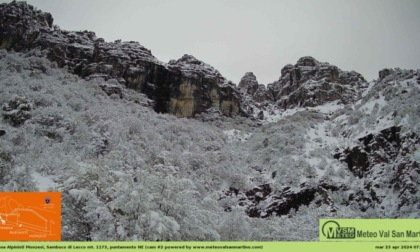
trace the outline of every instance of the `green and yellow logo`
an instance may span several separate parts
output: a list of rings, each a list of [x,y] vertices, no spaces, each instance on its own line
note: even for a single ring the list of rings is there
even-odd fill
[[[319,232],[319,237],[320,241],[395,241],[420,241],[420,219],[320,219]]]
[[[336,221],[331,220],[324,223],[321,230],[324,237],[328,239],[355,239],[356,235],[356,228],[354,227],[344,227],[340,226],[338,222]]]

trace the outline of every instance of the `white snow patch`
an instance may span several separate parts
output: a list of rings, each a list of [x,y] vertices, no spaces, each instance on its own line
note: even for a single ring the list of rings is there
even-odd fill
[[[274,110],[270,112],[265,110],[263,112],[264,116],[264,120],[262,120],[266,123],[276,122],[282,119],[285,116],[283,116],[281,111],[279,110]]]
[[[37,172],[33,172],[32,177],[35,183],[40,191],[48,191],[48,190],[56,188],[57,184],[50,178],[46,176],[44,176]]]
[[[361,105],[360,110],[368,114],[371,113],[375,105],[376,104],[377,104],[376,100],[371,100],[367,102],[362,106]]]
[[[293,108],[285,110],[279,109],[275,109],[270,111],[263,110],[264,117],[263,122],[266,123],[273,123],[277,122],[281,120],[287,116],[290,116],[300,111],[304,111],[305,109],[306,108],[302,108],[296,107],[298,108]]]
[[[419,162],[420,162],[420,148],[419,148],[415,151],[414,155],[414,159]]]
[[[239,131],[241,130],[232,129],[231,130],[227,130],[223,131],[223,132],[228,139],[227,141],[229,142],[233,142],[237,141],[242,142],[246,142],[252,135],[252,133],[247,133]]]
[[[379,109],[378,111],[388,104],[381,92],[380,94],[379,92],[379,98],[377,99],[372,99],[368,101],[360,107],[360,110],[368,114],[371,113],[372,113],[373,109],[377,103],[378,107],[379,105]]]
[[[292,116],[298,112],[305,111],[314,111],[326,114],[331,114],[335,112],[340,109],[344,108],[344,104],[339,104],[339,101],[334,101],[325,104],[314,107],[302,107],[304,108],[298,107],[284,110],[280,109],[275,109],[270,111],[263,110],[264,116],[264,120],[262,120],[266,123],[274,123],[279,121],[288,116]],[[257,114],[261,111],[256,111],[259,112],[255,114]]]
[[[308,135],[310,139],[305,144],[305,153],[309,155],[310,152],[315,150],[321,148],[328,146],[334,147],[339,145],[339,140],[335,137],[333,137],[328,128],[329,124],[328,120],[318,124],[313,128],[310,128],[307,133],[307,137]]]
[[[126,173],[119,171],[110,171],[110,173],[111,173],[116,176],[116,177],[120,179],[126,177],[127,175]]]
[[[311,157],[309,158],[305,158],[305,159],[310,165],[314,167],[318,166],[321,162],[322,159],[317,157]]]
[[[363,97],[367,95],[373,87],[375,84],[375,82],[371,81],[373,82],[369,82],[368,85],[368,87],[363,91],[362,96]]]
[[[337,101],[330,102],[322,105],[311,108],[308,109],[311,111],[315,111],[320,112],[326,114],[330,114],[340,109],[344,108],[344,105],[339,103],[338,99]]]
[[[69,45],[76,48],[86,49],[93,50],[93,46],[89,45],[85,45],[77,43],[73,43]]]
[[[370,129],[359,133],[354,139],[359,139],[369,134],[376,134],[385,129],[395,126],[395,121],[393,120],[392,113],[390,113],[385,117],[378,119],[378,123],[375,125],[374,129]]]

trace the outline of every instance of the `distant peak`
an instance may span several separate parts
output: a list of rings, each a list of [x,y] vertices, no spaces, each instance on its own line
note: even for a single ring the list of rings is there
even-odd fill
[[[319,64],[319,61],[318,61],[314,58],[310,56],[305,56],[303,57],[302,57],[298,60],[296,65],[301,66],[315,66]]]
[[[193,55],[187,54],[185,54],[180,58],[186,60],[191,60],[189,59],[193,60],[197,60]]]
[[[225,79],[215,68],[208,64],[200,60],[199,60],[193,56],[188,54],[184,54],[180,59],[176,60],[171,60],[167,63],[171,68],[175,68],[179,69],[185,74],[188,76],[192,77],[197,78],[201,75],[210,78],[216,77],[220,79],[220,83],[224,83]]]
[[[20,23],[25,29],[32,24],[32,30],[37,30],[45,28],[53,28],[53,18],[51,14],[37,9],[33,6],[29,4],[24,1],[13,1],[9,3],[4,3],[0,4],[0,11],[2,14],[3,23],[7,24],[12,23]]]
[[[256,91],[258,88],[258,82],[256,76],[252,73],[254,72],[246,72],[244,76],[241,79],[238,85],[239,90],[241,90],[251,95],[253,95]]]
[[[246,72],[244,76],[245,77],[255,77],[256,79],[256,77],[253,72]]]
[[[240,82],[246,81],[249,82],[253,82],[257,83],[257,79],[253,72],[246,72],[243,77],[242,77]]]
[[[199,60],[193,56],[188,54],[184,54],[181,58],[176,61],[178,63],[183,62],[191,64],[200,64],[203,62]]]
[[[416,70],[409,70],[398,68],[385,68],[379,71],[379,81],[383,81],[385,82],[399,80],[405,80],[413,78],[414,76],[418,76],[420,72],[418,71],[420,70],[414,71]],[[420,81],[420,78],[417,80]]]
[[[288,64],[284,66],[281,70],[281,76],[285,76],[284,75],[292,70],[294,66],[292,64]]]

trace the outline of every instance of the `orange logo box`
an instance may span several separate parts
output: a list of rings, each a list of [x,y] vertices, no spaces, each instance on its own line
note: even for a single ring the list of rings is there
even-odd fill
[[[54,241],[61,240],[61,192],[0,192],[0,240],[5,241]]]

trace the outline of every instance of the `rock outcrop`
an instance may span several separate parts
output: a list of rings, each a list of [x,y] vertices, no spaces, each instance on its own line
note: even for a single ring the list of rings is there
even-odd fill
[[[374,201],[381,202],[381,197],[377,196],[376,192],[385,185],[397,192],[400,201],[399,207],[408,204],[418,191],[415,180],[420,172],[420,164],[410,158],[416,150],[416,146],[420,143],[420,138],[414,133],[409,133],[401,134],[401,127],[393,126],[374,134],[369,134],[359,139],[360,144],[356,146],[342,150],[338,150],[333,157],[347,164],[349,170],[356,176],[360,178],[367,178],[365,188],[370,192],[369,201]],[[390,178],[390,181],[380,181],[386,177]],[[349,201],[354,201],[354,195],[350,196]],[[384,168],[387,166],[388,171]]]
[[[418,69],[417,71],[413,70],[408,70],[397,68],[393,69],[389,68],[386,68],[379,71],[379,77],[378,81],[381,82],[385,83],[395,81],[402,81],[410,79],[416,77],[416,80],[417,84],[420,84],[420,72]]]
[[[169,110],[177,116],[184,117],[189,115],[203,112],[209,108],[213,108],[220,111],[225,115],[230,116],[241,113],[239,100],[240,96],[237,92],[233,83],[228,81],[215,69],[209,65],[197,59],[190,55],[185,55],[177,60],[173,60],[169,62],[168,66],[171,71],[176,74],[177,78],[176,84],[173,88],[172,95],[169,100]]]
[[[237,89],[241,95],[241,106],[246,113],[256,118],[260,118],[259,114],[263,111],[270,111],[280,109],[287,109],[297,107],[315,107],[330,102],[337,101],[342,104],[350,104],[361,98],[362,92],[367,88],[368,84],[361,74],[353,71],[342,71],[337,67],[328,63],[323,63],[318,61],[312,57],[301,57],[295,65],[288,64],[282,68],[279,80],[269,84],[265,88],[265,85],[258,84],[257,79],[252,72],[247,72],[240,81]]]
[[[309,186],[303,183],[298,190],[291,190],[291,188],[286,186],[279,190],[273,190],[269,184],[264,184],[247,191],[246,192],[242,192],[234,188],[229,188],[219,200],[222,200],[228,197],[232,197],[237,199],[238,204],[246,209],[245,211],[248,216],[254,218],[267,218],[271,216],[280,216],[289,214],[293,210],[297,211],[302,206],[306,206],[313,202],[317,205],[325,204],[328,205],[331,212],[335,212],[336,210],[333,202],[329,195],[329,192],[345,189],[321,183],[317,186]],[[227,211],[231,211],[229,207],[224,210]]]
[[[43,12],[24,2],[12,2],[8,4],[0,4],[0,49],[20,51],[35,49],[47,50],[48,58],[53,61],[57,62],[60,67],[66,66],[72,72],[84,78],[95,78],[114,79],[130,88],[145,94],[154,101],[154,108],[157,112],[174,114],[180,117],[192,117],[211,108],[219,109],[223,115],[229,116],[241,114],[239,95],[233,84],[229,83],[217,70],[187,54],[177,61],[172,61],[168,64],[162,63],[152,55],[151,51],[136,42],[106,42],[101,38],[97,38],[94,32],[84,31],[73,32],[62,30],[54,24],[51,14]],[[105,88],[105,92],[112,93],[119,92],[114,89]]]
[[[273,97],[267,91],[266,87],[263,85],[258,83],[256,76],[251,72],[247,72],[241,79],[238,85],[238,89],[242,96],[248,96],[258,103],[262,103],[268,101],[273,101]]]
[[[247,72],[241,79],[238,85],[238,88],[241,93],[247,94],[253,96],[254,94],[257,90],[259,86],[257,80],[256,76],[251,72]]]
[[[353,102],[360,98],[362,92],[367,85],[366,81],[361,74],[353,71],[349,72],[341,70],[337,67],[328,63],[322,63],[311,57],[301,57],[295,65],[287,64],[281,71],[281,76],[279,80],[268,85],[268,89],[273,95],[277,105],[281,108],[285,109],[295,107],[314,107],[329,102],[337,100],[344,104],[348,104]]]
[[[238,85],[237,89],[241,95],[240,100],[241,98],[241,107],[243,111],[246,111],[246,114],[263,121],[264,116],[263,115],[262,109],[266,108],[268,104],[273,104],[274,100],[273,96],[268,91],[264,84],[259,84],[255,75],[251,72],[247,72],[241,79]]]

